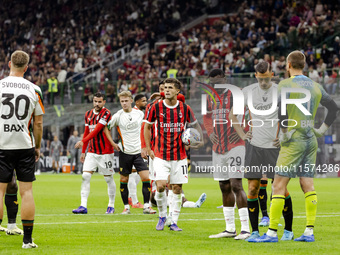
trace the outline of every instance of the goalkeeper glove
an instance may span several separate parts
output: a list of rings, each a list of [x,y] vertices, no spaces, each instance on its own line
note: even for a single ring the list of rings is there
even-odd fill
[[[290,140],[293,134],[296,130],[297,129],[293,129],[290,131],[285,133],[281,132],[279,136],[279,139],[281,144],[286,142]]]

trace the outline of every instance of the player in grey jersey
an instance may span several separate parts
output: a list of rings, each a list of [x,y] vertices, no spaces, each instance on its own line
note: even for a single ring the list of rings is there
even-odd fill
[[[55,173],[59,173],[59,160],[63,150],[63,146],[61,142],[58,138],[59,137],[55,135],[53,140],[50,145],[50,155],[52,158],[52,166],[53,170]]]
[[[74,160],[75,162],[75,167],[73,173],[79,173],[79,168],[78,170],[79,162],[79,149],[75,148],[75,144],[80,141],[81,141],[80,137],[78,135],[78,131],[74,129],[73,134],[68,140],[67,147],[67,156],[70,156],[70,168],[72,173],[72,168]]]
[[[249,242],[259,237],[259,228],[266,218],[267,225],[269,225],[269,218],[264,216],[259,226],[258,220],[259,212],[259,198],[261,198],[260,192],[261,178],[274,178],[275,171],[274,170],[280,149],[279,135],[280,133],[278,109],[277,105],[273,104],[276,95],[277,85],[271,81],[273,75],[270,64],[264,61],[255,66],[255,73],[258,83],[252,84],[243,89],[245,100],[244,105],[248,107],[250,120],[248,122],[251,130],[246,134],[238,123],[237,116],[233,114],[233,108],[229,117],[235,124],[233,126],[240,137],[244,140],[248,139],[249,143],[246,148],[246,158],[245,162],[246,170],[244,177],[248,179],[248,195],[247,204],[250,222],[252,227],[252,233],[250,237],[246,239]],[[285,221],[285,225],[284,234],[281,240],[286,241],[292,240],[294,237],[292,229],[293,217],[292,201],[287,189],[284,196],[285,203],[285,208],[283,214]],[[274,109],[272,113],[263,115],[257,110],[267,110],[272,108]]]

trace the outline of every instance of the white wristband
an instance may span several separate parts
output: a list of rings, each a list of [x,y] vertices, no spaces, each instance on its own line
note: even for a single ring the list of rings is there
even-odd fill
[[[325,134],[329,127],[324,123],[320,126],[319,131],[321,134]]]

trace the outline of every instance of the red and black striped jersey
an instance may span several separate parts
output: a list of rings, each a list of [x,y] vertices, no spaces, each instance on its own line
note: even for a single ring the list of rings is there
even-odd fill
[[[187,158],[184,145],[182,141],[181,136],[185,128],[187,122],[194,124],[197,121],[189,105],[187,105],[181,101],[177,101],[176,105],[172,106],[167,105],[163,100],[153,104],[148,112],[144,121],[150,124],[155,123],[156,131],[155,143],[154,148],[154,152],[156,157],[169,161],[170,160],[181,160]]]
[[[213,151],[219,154],[222,154],[230,150],[235,147],[240,146],[244,146],[245,142],[240,138],[236,143],[230,143],[229,139],[231,134],[236,133],[234,129],[231,125],[229,118],[229,114],[233,105],[233,98],[232,94],[230,90],[220,95],[221,102],[217,99],[215,104],[214,100],[208,99],[207,106],[207,114],[203,118],[203,122],[209,137],[213,131],[218,137],[219,142],[217,144],[213,144]]]
[[[155,123],[154,123],[151,128],[150,133],[151,131],[151,137],[150,144],[152,151],[154,148],[156,132],[155,127]],[[144,120],[147,120],[147,117],[149,112],[154,104],[159,102],[161,100],[156,100],[153,102],[148,104],[146,107],[144,118]],[[142,148],[145,148],[146,146],[144,136],[144,125],[141,131],[141,134]]]
[[[144,120],[146,120],[147,114],[150,109],[151,109],[152,105],[163,100],[165,96],[164,92],[159,93],[161,94],[162,99],[159,99],[152,102],[147,105],[145,112]],[[154,149],[155,137],[156,136],[155,123],[154,123],[151,128],[151,138],[150,145],[152,150]],[[145,148],[146,146],[144,136],[144,122],[142,125],[140,138],[141,136],[141,142],[142,148]],[[180,94],[177,95],[177,100],[181,101],[184,103],[185,103],[185,99],[184,95]]]
[[[112,154],[113,152],[113,148],[107,138],[103,130],[106,125],[111,118],[111,114],[109,110],[104,107],[103,107],[101,111],[99,113],[95,113],[94,109],[87,111],[85,115],[85,128],[88,128],[89,134],[87,135],[91,135],[91,132],[93,132],[98,124],[98,125],[102,126],[101,130],[92,138],[89,140],[89,144],[88,151],[89,152],[102,155],[103,154]],[[86,136],[85,138],[84,136],[83,141],[85,140],[86,142]]]

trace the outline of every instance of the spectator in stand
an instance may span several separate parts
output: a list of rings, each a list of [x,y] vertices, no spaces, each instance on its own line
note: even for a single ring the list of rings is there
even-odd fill
[[[128,89],[131,93],[133,95],[135,95],[138,91],[138,81],[134,80],[136,81],[132,81]]]
[[[83,68],[83,59],[79,57],[77,60],[77,62],[74,68],[74,73],[78,75],[74,78],[73,82],[74,81],[75,82],[79,80],[84,76],[83,71],[84,73],[85,68]]]
[[[286,71],[286,63],[285,58],[284,56],[280,56],[280,58],[278,62],[277,63],[277,69],[278,73],[281,73]]]
[[[128,85],[126,80],[123,80],[121,84],[120,85],[119,92],[126,91],[128,90],[129,86],[130,85]]]
[[[332,69],[332,73],[328,80],[326,84],[326,89],[329,95],[335,95],[337,87],[338,87],[339,80],[338,75],[339,70],[337,69]]]
[[[328,44],[323,44],[321,51],[321,59],[322,59],[324,63],[328,64],[330,62],[331,52],[328,50],[327,45]]]
[[[114,102],[115,94],[115,89],[114,85],[113,85],[110,83],[109,82],[106,88],[106,94],[107,102]]]
[[[93,90],[92,86],[88,83],[85,85],[84,94],[84,101],[85,99],[87,103],[92,103],[93,97]]]
[[[178,72],[178,71],[175,67],[174,61],[173,63],[172,61],[171,66],[167,71],[166,74],[167,72],[167,77],[170,78],[176,78],[176,76]]]
[[[58,73],[57,79],[60,84],[65,83],[67,74],[66,68],[67,66],[66,64],[62,64],[60,69]]]
[[[137,62],[141,62],[141,51],[140,51],[138,43],[135,43],[133,48],[132,48],[130,52],[130,56],[131,58],[132,64],[136,64]]]
[[[308,68],[308,77],[318,83],[322,82],[321,81],[319,74],[319,73],[315,68],[313,65],[310,65]]]
[[[56,78],[54,72],[48,80],[47,78],[48,88],[48,95],[47,93],[48,104],[54,104],[54,100],[58,93],[58,80]]]
[[[340,61],[338,57],[335,57],[333,61],[333,66],[331,67],[336,68],[340,68]]]
[[[66,88],[66,79],[67,73],[66,69],[67,65],[66,64],[62,64],[60,68],[59,67],[59,71],[57,67],[58,73],[57,80],[58,80],[60,88],[62,92],[62,96],[65,92]],[[60,66],[58,63],[57,66]]]
[[[338,36],[336,36],[333,44],[333,51],[335,55],[339,56],[340,54],[340,37]]]
[[[321,76],[322,78],[325,74],[327,66],[324,62],[322,58],[321,57],[317,65],[317,70],[318,72]]]

